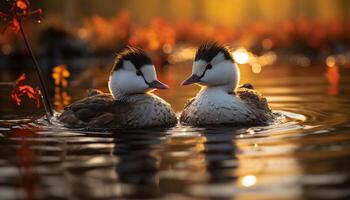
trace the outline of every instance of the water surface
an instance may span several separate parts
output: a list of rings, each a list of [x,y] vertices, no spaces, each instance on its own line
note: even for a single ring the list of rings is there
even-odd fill
[[[338,74],[341,78],[334,80],[335,74],[322,67],[299,68],[292,66],[273,66],[264,68],[260,74],[253,74],[248,66],[241,66],[242,76],[241,83],[250,82],[267,97],[271,107],[277,112],[282,112],[286,117],[283,123],[262,127],[219,127],[197,128],[179,125],[170,129],[117,130],[103,133],[86,132],[65,129],[59,126],[48,126],[33,122],[26,123],[11,121],[12,125],[3,121],[0,127],[0,199],[115,199],[119,197],[141,199],[145,198],[158,199],[274,199],[350,199],[350,126],[349,122],[350,110],[350,70],[341,68]],[[181,64],[171,66],[159,74],[159,78],[170,85],[173,89],[156,93],[171,103],[176,111],[180,112],[187,98],[194,96],[199,87],[194,86],[180,87],[179,83],[190,73],[190,64]],[[3,95],[6,90],[2,88],[1,111],[4,118],[27,118],[33,111],[33,107],[26,105],[20,108],[15,107]],[[79,84],[66,90],[72,101],[84,96],[84,88]],[[101,89],[106,89],[101,82]]]

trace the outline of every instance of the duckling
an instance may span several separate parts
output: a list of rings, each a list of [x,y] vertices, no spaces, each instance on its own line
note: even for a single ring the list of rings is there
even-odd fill
[[[195,83],[202,87],[195,97],[188,102],[180,116],[180,122],[184,124],[196,126],[226,124],[249,125],[263,125],[273,122],[274,116],[265,98],[249,84],[238,87],[240,79],[240,71],[233,59],[230,51],[228,47],[219,44],[215,42],[208,42],[201,45],[198,49],[195,56],[195,60],[192,67],[192,75],[183,82],[182,85],[187,85]]]
[[[58,119],[68,127],[76,128],[99,129],[124,128],[159,127],[169,127],[173,126],[177,123],[177,119],[175,113],[167,102],[152,93],[155,89],[166,89],[169,87],[157,79],[155,68],[150,59],[142,49],[134,47],[127,47],[124,51],[118,54],[109,77],[108,86],[110,94],[103,93],[97,90],[90,90],[88,97],[73,103],[67,107],[65,109]]]

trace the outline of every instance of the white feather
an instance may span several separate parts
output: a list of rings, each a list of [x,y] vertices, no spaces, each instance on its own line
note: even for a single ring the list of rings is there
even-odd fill
[[[193,64],[192,69],[192,74],[197,74],[195,75],[200,76],[204,73],[205,67],[207,64],[207,62],[202,60],[198,60],[199,61],[195,61]]]
[[[196,124],[210,124],[233,123],[246,123],[247,121],[251,121],[250,117],[252,116],[252,110],[243,102],[241,100],[226,92],[224,87],[218,86],[220,87],[215,87],[203,88],[197,95],[194,102],[186,109],[190,110],[190,113],[193,113],[190,122]]]
[[[136,72],[137,71],[135,67],[132,62],[128,60],[124,60],[123,63],[123,69],[130,71]]]
[[[225,61],[219,63],[213,66],[212,69],[206,71],[205,76],[201,79],[200,83],[207,86],[213,86],[226,85],[230,86],[231,90],[235,89],[238,83],[239,77],[238,78],[239,71],[237,67],[229,60],[225,60]]]
[[[152,126],[160,126],[166,124],[174,124],[177,122],[177,118],[170,105],[162,99],[157,96],[153,94],[140,94],[138,95],[134,95],[129,98],[133,103],[134,108],[133,112],[129,112],[127,116],[126,115],[127,126],[139,127]]]
[[[109,89],[114,98],[116,99],[121,96],[140,93],[143,93],[149,88],[147,84],[146,84],[141,76],[137,76],[135,72],[129,71],[123,69],[119,69],[121,70],[114,71],[111,75],[108,83]]]
[[[155,68],[153,65],[145,65],[143,66],[142,66],[140,70],[143,74],[147,82],[150,83],[157,79]]]

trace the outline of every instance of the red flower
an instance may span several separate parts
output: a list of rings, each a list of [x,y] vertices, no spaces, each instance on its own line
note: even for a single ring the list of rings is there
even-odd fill
[[[9,25],[12,29],[13,31],[17,33],[20,29],[20,26],[18,21],[15,17],[10,23]]]
[[[6,23],[5,29],[5,31],[7,27],[11,27],[16,33],[20,30],[20,26],[19,21],[25,18],[30,18],[28,17],[33,16],[39,23],[42,18],[42,9],[38,9],[34,11],[31,11],[29,1],[27,0],[13,0],[9,1],[9,8],[7,12],[0,12],[0,20],[1,20]]]
[[[39,109],[40,105],[40,99],[39,90],[37,89],[35,89],[28,85],[24,85],[23,83],[26,79],[26,75],[24,74],[23,74],[16,80],[15,85],[15,87],[11,93],[11,97],[14,102],[19,106],[20,106],[22,99],[20,98],[24,95],[27,95],[28,98],[36,101],[36,104]]]

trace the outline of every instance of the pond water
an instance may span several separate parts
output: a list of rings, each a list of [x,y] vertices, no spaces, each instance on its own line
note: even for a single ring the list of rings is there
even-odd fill
[[[320,67],[271,66],[265,68],[258,74],[254,74],[248,66],[241,66],[242,76],[242,83],[250,82],[267,97],[273,110],[284,113],[286,118],[285,122],[264,127],[220,127],[196,128],[179,125],[170,129],[150,129],[123,131],[118,130],[104,133],[84,132],[76,130],[69,130],[59,126],[49,126],[34,122],[2,121],[0,125],[0,199],[114,199],[118,198],[153,199],[299,199],[350,199],[350,70],[343,68],[335,71]],[[180,112],[187,98],[192,97],[198,90],[197,86],[179,87],[180,82],[190,73],[190,64],[172,65],[157,76],[171,86],[170,90],[156,92],[174,106],[175,112]],[[17,108],[7,101],[2,89],[1,110],[4,118],[14,117],[19,118],[34,112],[32,107],[28,106]],[[66,90],[72,101],[84,97],[84,90],[79,84]],[[79,79],[79,75],[71,79]]]

